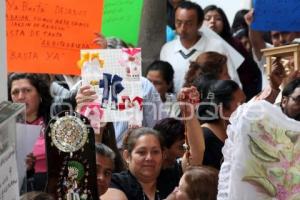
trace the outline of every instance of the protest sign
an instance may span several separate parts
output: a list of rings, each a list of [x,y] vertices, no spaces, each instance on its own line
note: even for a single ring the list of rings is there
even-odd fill
[[[54,0],[49,1],[27,0],[21,1],[11,0],[7,0],[7,49],[8,71],[13,72],[60,74],[79,75],[81,71],[76,65],[81,49],[93,49],[99,47],[93,42],[96,37],[94,33],[102,32],[107,37],[113,36],[118,37],[131,44],[136,45],[138,39],[143,0],[90,0],[88,3],[80,0],[68,0],[64,1]]]
[[[19,196],[18,176],[17,171],[16,156],[15,151],[13,146],[10,146],[2,152],[0,152],[0,200],[17,200]]]
[[[253,30],[268,31],[274,30],[279,31],[300,31],[300,11],[299,13],[300,5],[300,1],[298,0],[256,0],[254,3],[254,20],[252,26]]]
[[[80,49],[88,49],[96,47],[93,41],[95,37],[94,33],[101,31],[101,26],[102,8],[103,0],[91,0],[87,2],[79,0],[68,0],[64,1],[56,0],[47,1],[31,0],[18,1],[16,0],[7,0],[7,49],[8,71],[11,72],[47,73],[52,74],[80,74],[80,70],[77,67],[76,62],[80,54]]]
[[[140,25],[141,14],[142,12],[143,0],[106,0],[104,3],[104,11],[102,26],[102,33],[106,36],[112,36],[120,38],[126,42],[131,44],[136,45],[138,40]]]
[[[19,104],[13,103],[6,101],[0,102],[0,200],[15,200],[19,199],[19,188],[21,187],[22,179],[18,176],[19,172],[17,167],[16,156],[16,139],[15,141],[16,133],[16,121],[24,121],[25,104]]]

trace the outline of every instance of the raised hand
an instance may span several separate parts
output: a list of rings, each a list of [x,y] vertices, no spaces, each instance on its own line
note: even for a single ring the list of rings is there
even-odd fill
[[[182,88],[178,94],[177,99],[179,103],[180,101],[180,108],[182,113],[184,117],[191,117],[194,115],[194,111],[196,106],[199,102],[200,100],[200,96],[198,91],[196,87],[193,86],[191,87]]]
[[[86,86],[81,86],[81,87],[78,91],[76,97],[75,96],[77,106],[76,109],[77,112],[80,112],[81,107],[87,103],[92,102],[98,98],[98,95],[97,97],[96,93],[90,85],[84,85]]]
[[[280,85],[281,85],[283,81],[286,76],[285,70],[281,62],[280,63],[280,58],[276,58],[272,63],[272,70],[270,76],[269,74],[270,81],[270,85],[273,89],[278,90]]]

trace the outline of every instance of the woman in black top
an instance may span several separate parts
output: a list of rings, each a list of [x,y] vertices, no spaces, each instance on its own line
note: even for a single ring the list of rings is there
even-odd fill
[[[178,183],[169,180],[170,176],[172,178],[176,176],[176,173],[181,173],[180,170],[161,170],[164,152],[163,153],[164,145],[161,135],[155,130],[148,128],[140,128],[129,132],[124,141],[123,147],[124,145],[123,155],[128,165],[128,171],[117,173],[113,175],[111,185],[107,192],[100,198],[103,200],[110,200],[114,199],[119,200],[157,200],[166,198],[168,194],[170,194]],[[193,107],[188,106],[183,108],[183,113],[185,117],[192,116],[191,118],[186,121],[186,126],[187,136],[190,146],[191,159],[187,156],[183,157],[182,165],[183,171],[188,164],[193,165],[199,165],[202,163],[204,147],[204,142],[201,128],[192,108]],[[195,87],[191,88],[186,88],[181,91],[179,101],[187,102],[190,96],[194,101],[193,93],[198,93]]]
[[[119,173],[113,174],[111,185],[107,192],[102,196],[102,200],[108,199],[129,200],[141,200],[145,199],[158,200],[162,198],[157,190],[156,183],[157,185],[157,178],[159,174],[163,159],[163,143],[162,139],[159,134],[159,133],[149,128],[140,128],[132,131],[128,136],[127,146],[123,154],[126,161],[128,165],[129,170]]]
[[[198,90],[203,91],[207,91],[202,94],[204,98],[201,103],[198,109],[198,113],[203,129],[205,141],[205,150],[204,154],[203,165],[208,165],[220,170],[221,162],[223,156],[221,151],[225,141],[227,137],[226,131],[228,123],[228,120],[231,115],[236,109],[238,105],[244,102],[246,97],[244,93],[234,81],[230,80],[211,80],[210,84],[207,89],[204,89],[200,81],[199,85]]]

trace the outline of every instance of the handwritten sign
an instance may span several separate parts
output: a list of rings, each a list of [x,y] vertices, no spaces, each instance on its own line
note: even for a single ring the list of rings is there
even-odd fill
[[[103,0],[91,0],[87,1],[75,0],[50,0],[46,1],[34,0],[6,0],[7,14],[7,48],[8,72],[31,72],[57,74],[80,74],[80,69],[78,69],[76,63],[80,54],[80,49],[87,49],[94,48],[93,40],[95,37],[94,33],[101,29],[101,21]]]
[[[16,121],[21,122],[25,122],[25,104],[12,103],[8,101],[2,101],[0,104],[0,200],[8,199],[9,200],[18,199],[19,193],[19,188],[21,188],[23,180],[26,174],[25,157],[23,157],[21,162],[17,165],[16,158],[22,149],[19,149],[18,145],[16,147],[16,135],[21,135],[24,133],[24,129],[17,130],[15,126]],[[19,144],[23,145],[27,137],[23,137]],[[23,165],[24,166],[22,171],[20,171],[19,165]],[[21,178],[20,174],[24,174]]]
[[[140,22],[143,3],[143,0],[106,0],[104,3],[104,13],[102,25],[102,33],[106,36],[114,36],[120,38],[126,42],[135,45],[137,44],[140,26]]]
[[[256,30],[267,31],[275,30],[278,31],[300,31],[300,11],[299,13],[300,5],[300,1],[298,0],[256,0],[254,6],[254,20],[252,26],[252,28]]]
[[[16,160],[16,156],[15,151],[12,146],[7,148],[4,152],[1,152],[0,157],[0,200],[17,200],[19,196],[19,192],[18,179],[17,170],[16,165],[17,167]]]

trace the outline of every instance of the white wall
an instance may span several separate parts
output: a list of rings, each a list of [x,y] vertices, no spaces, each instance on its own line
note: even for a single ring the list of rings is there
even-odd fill
[[[229,21],[231,25],[236,12],[241,9],[249,9],[251,4],[251,0],[191,0],[199,4],[203,9],[207,6],[213,4],[223,9],[228,18]]]
[[[6,19],[5,21],[6,8],[5,4],[6,0],[0,0],[0,81],[1,79],[0,88],[0,102],[7,99],[7,75],[6,54]]]

